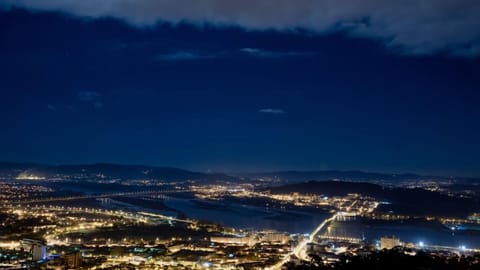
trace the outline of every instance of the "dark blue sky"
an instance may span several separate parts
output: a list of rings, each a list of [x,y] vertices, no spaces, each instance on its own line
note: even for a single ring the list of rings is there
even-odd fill
[[[30,11],[15,8],[0,10],[0,160],[52,163],[76,163],[111,162],[174,166],[204,171],[250,171],[286,169],[355,169],[392,172],[414,172],[445,175],[480,176],[480,59],[475,55],[452,55],[447,49],[418,54],[385,45],[385,39],[353,36],[342,30],[316,34],[308,30],[283,31],[250,29],[242,27],[160,23],[140,27],[117,19],[101,17],[91,18],[77,17],[53,11]]]

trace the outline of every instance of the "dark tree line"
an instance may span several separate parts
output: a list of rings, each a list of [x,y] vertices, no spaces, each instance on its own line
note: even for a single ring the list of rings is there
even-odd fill
[[[366,256],[342,256],[339,262],[332,265],[323,265],[321,256],[315,255],[311,255],[311,261],[299,265],[289,264],[284,266],[288,269],[294,269],[298,270],[307,269],[314,269],[325,270],[329,269],[346,270],[357,270],[361,269],[378,270],[439,270],[480,270],[480,254],[472,256],[459,256],[455,255],[450,257],[432,255],[421,251],[414,256],[404,254],[402,250],[393,250],[385,250],[372,253]]]

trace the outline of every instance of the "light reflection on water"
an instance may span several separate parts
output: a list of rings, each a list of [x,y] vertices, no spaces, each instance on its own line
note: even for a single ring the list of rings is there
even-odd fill
[[[397,221],[371,221],[360,219],[346,221],[335,221],[321,233],[333,236],[364,238],[368,241],[372,242],[379,239],[383,236],[397,236],[401,241],[406,242],[417,243],[422,242],[428,245],[434,245],[456,247],[464,245],[470,248],[480,248],[480,231],[454,231],[440,224],[431,222],[412,222],[406,221],[401,223]]]
[[[297,211],[290,211],[278,210],[224,201],[206,201],[195,199],[171,198],[162,202],[168,207],[183,213],[189,218],[213,222],[240,229],[253,229],[257,230],[270,229],[291,233],[309,233],[332,214],[320,210],[316,213]],[[363,238],[369,242],[374,242],[384,236],[394,236],[399,237],[401,241],[415,243],[423,242],[428,245],[438,245],[456,247],[465,245],[469,248],[480,248],[480,231],[463,231],[459,230],[453,231],[439,223],[425,222],[371,221],[359,218],[351,220],[334,222],[325,228],[321,233],[333,236]],[[174,212],[160,211],[171,216]]]
[[[206,220],[222,224],[236,228],[266,229],[270,229],[292,233],[308,233],[315,229],[329,214],[320,211],[315,214],[297,211],[283,211],[251,206],[243,205],[235,203],[225,203],[209,202],[205,205],[203,201],[184,199],[172,198],[164,202],[168,207],[173,208],[182,212],[188,217],[201,220]]]

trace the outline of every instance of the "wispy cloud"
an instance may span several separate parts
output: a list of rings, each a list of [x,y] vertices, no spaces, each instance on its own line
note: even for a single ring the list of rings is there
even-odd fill
[[[81,91],[77,93],[77,97],[79,101],[86,102],[91,102],[96,100],[101,97],[101,94],[99,92],[93,91]]]
[[[256,48],[242,48],[239,52],[246,54],[256,57],[267,58],[273,58],[292,57],[311,56],[316,54],[315,52],[311,52],[289,51],[275,51],[267,50]]]
[[[97,101],[93,103],[93,107],[96,109],[100,109],[104,107],[104,104],[102,102],[98,101]]]
[[[233,58],[238,56],[239,52],[243,55],[262,58],[271,58],[294,57],[311,56],[317,54],[316,52],[286,51],[275,51],[257,48],[240,48],[242,49],[237,49],[221,51],[213,51],[201,50],[197,49],[187,50],[177,50],[179,51],[160,53],[155,55],[154,59],[160,61],[182,61],[197,60],[212,59],[216,58],[218,59]]]
[[[257,112],[268,114],[273,114],[277,115],[282,114],[287,114],[285,113],[287,112],[282,109],[266,108],[262,108],[264,109],[261,109]]]
[[[78,101],[87,104],[91,105],[94,109],[99,109],[103,108],[104,104],[101,100],[102,94],[96,91],[81,91],[77,93],[77,97]]]
[[[157,60],[164,61],[181,61],[192,60],[207,59],[214,58],[216,55],[213,54],[201,53],[197,51],[191,51],[185,50],[183,51],[174,51],[176,52],[163,53],[156,55],[155,59]]]
[[[47,104],[46,106],[48,110],[55,111],[57,110],[57,107],[51,104]]]
[[[480,35],[478,29],[480,29],[480,4],[478,0],[406,0],[396,1],[374,0],[260,0],[253,1],[195,0],[88,0],[76,1],[54,0],[1,0],[0,8],[23,7],[35,10],[52,10],[64,12],[83,17],[117,17],[139,27],[153,25],[159,21],[175,23],[186,21],[202,25],[209,23],[216,26],[235,25],[248,29],[259,30],[273,29],[281,31],[291,31],[299,28],[307,30],[314,34],[321,34],[342,31],[351,35],[383,40],[388,47],[401,48],[405,52],[415,54],[429,54],[441,52],[468,57],[480,55]]]

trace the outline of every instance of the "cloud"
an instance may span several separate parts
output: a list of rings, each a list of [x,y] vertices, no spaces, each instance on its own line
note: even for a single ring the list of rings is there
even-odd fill
[[[201,60],[219,58],[228,58],[233,56],[238,55],[238,52],[251,56],[255,57],[264,58],[276,58],[287,57],[304,56],[308,56],[315,55],[315,52],[307,52],[285,51],[275,51],[267,50],[256,48],[243,48],[239,50],[228,50],[216,52],[212,51],[186,50],[182,50],[157,54],[155,57],[156,60],[163,61],[180,61],[197,60]]]
[[[101,94],[99,92],[93,91],[81,91],[77,93],[77,97],[79,101],[86,102],[92,102],[100,98]]]
[[[92,106],[92,107],[96,109],[99,109],[103,108],[104,104],[103,103],[100,99],[101,99],[101,93],[94,91],[81,91],[77,93],[77,98],[79,102],[85,103]]]
[[[84,0],[80,1],[66,0],[2,0],[0,6],[6,8],[17,6],[37,10],[61,11],[76,15],[95,18],[107,16],[121,18],[134,25],[141,26],[152,25],[159,21],[175,23],[188,22],[201,24],[208,23],[221,26],[228,25],[235,25],[254,30],[275,29],[281,31],[290,31],[300,28],[316,33],[328,33],[342,30],[352,35],[383,40],[387,47],[409,54],[429,54],[443,52],[459,56],[468,57],[480,55],[480,2],[476,0],[406,0],[396,1],[374,0],[260,0],[253,1],[197,0]]]
[[[262,109],[261,109],[257,112],[268,114],[276,114],[274,115],[283,114],[287,114],[285,113],[287,112],[282,109],[266,108]]]
[[[165,61],[177,61],[192,60],[205,59],[214,58],[215,56],[216,55],[201,54],[197,52],[191,51],[176,51],[174,52],[158,54],[155,58],[156,60]]]
[[[257,48],[243,48],[239,50],[241,51],[240,52],[256,57],[265,58],[274,58],[289,57],[293,57],[298,56],[296,57],[305,56],[311,56],[317,54],[313,52],[308,52],[286,51],[275,51],[265,50]]]
[[[55,111],[57,110],[57,107],[53,105],[49,104],[46,105],[48,106],[46,106],[48,110]]]
[[[102,102],[97,101],[93,103],[93,107],[96,109],[100,109],[104,107],[102,106],[104,106]]]

